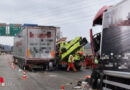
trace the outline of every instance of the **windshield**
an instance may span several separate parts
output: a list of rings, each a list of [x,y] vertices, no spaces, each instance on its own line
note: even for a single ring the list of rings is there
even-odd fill
[[[123,1],[120,3],[114,6],[109,8],[107,11],[108,12],[104,12],[103,19],[103,28],[107,28],[111,26],[116,26],[121,25],[122,27],[122,25],[126,26],[130,25],[130,10],[127,8],[130,8],[130,0],[127,0]]]

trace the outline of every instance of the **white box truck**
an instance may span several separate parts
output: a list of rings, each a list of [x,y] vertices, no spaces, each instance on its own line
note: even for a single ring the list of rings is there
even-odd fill
[[[13,51],[14,63],[17,63],[18,64],[20,68],[29,67],[29,68],[35,66],[43,66],[41,67],[45,68],[47,63],[54,60],[55,56],[56,40],[56,27],[50,26],[25,26],[21,31],[14,39],[14,46]]]

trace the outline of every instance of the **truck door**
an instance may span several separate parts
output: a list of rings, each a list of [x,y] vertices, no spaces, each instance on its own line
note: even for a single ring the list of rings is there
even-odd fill
[[[29,58],[33,58],[44,59],[50,59],[54,58],[55,48],[55,37],[56,39],[55,34],[55,30],[45,29],[29,29],[28,32],[28,47],[29,51],[28,49],[29,53],[28,51],[29,55]]]

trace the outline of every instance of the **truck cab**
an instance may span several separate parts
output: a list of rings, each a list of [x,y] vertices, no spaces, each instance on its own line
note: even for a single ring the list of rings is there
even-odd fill
[[[103,20],[102,22],[103,28],[101,36],[100,49],[101,52],[100,53],[101,56],[99,66],[94,69],[92,73],[91,78],[90,85],[94,88],[101,90],[130,90],[130,36],[129,38],[130,32],[130,1],[128,0],[124,0],[116,5],[111,7],[107,9],[107,11],[103,13]]]

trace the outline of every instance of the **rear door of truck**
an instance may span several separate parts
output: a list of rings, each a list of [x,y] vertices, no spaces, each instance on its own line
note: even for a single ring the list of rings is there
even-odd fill
[[[55,55],[54,56],[55,52],[55,48],[56,36],[56,28],[44,27],[30,27],[32,28],[28,28],[28,32],[27,36],[28,34],[27,38],[28,37],[27,41],[28,39],[27,44],[28,42],[27,49],[27,58],[31,59],[32,60],[48,60],[53,59]]]

